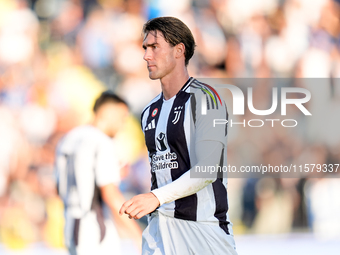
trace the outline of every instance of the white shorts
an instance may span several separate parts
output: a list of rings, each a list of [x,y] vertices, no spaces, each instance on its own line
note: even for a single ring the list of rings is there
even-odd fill
[[[173,218],[156,211],[149,218],[149,224],[143,233],[142,254],[145,255],[196,255],[205,255],[209,254],[216,255],[237,255],[233,235],[228,235],[220,228],[218,224],[190,221]]]

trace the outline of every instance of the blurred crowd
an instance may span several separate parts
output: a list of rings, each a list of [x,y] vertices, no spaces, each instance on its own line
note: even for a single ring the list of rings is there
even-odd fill
[[[74,126],[87,123],[91,117],[91,109],[95,99],[103,90],[111,89],[128,101],[132,113],[127,128],[116,139],[121,148],[119,156],[123,165],[121,190],[128,196],[149,190],[149,168],[147,155],[139,125],[139,116],[144,106],[161,91],[158,81],[151,81],[148,77],[142,45],[142,26],[148,19],[160,16],[175,16],[184,21],[192,31],[196,40],[196,52],[188,67],[190,75],[195,77],[236,78],[325,78],[320,86],[290,84],[286,86],[303,86],[320,96],[308,105],[323,122],[311,123],[300,118],[302,123],[298,132],[291,132],[287,129],[262,129],[240,128],[231,132],[228,146],[229,160],[234,164],[252,165],[257,164],[286,164],[290,162],[321,163],[340,163],[340,137],[339,132],[340,86],[337,79],[340,75],[340,4],[338,0],[143,0],[0,0],[0,242],[11,248],[23,248],[29,243],[42,241],[53,247],[63,247],[63,208],[55,190],[55,182],[53,168],[55,146],[59,139]],[[340,238],[340,200],[336,197],[340,192],[339,179],[247,179],[229,179],[230,212],[236,234],[243,233],[288,233],[294,230],[312,231],[322,237]],[[254,85],[254,101],[265,107],[271,103],[270,85]],[[325,135],[326,122],[330,126]],[[331,114],[326,119],[324,112]]]

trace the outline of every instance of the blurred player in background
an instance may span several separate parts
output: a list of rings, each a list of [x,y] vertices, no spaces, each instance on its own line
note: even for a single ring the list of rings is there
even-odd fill
[[[226,150],[227,125],[213,126],[213,119],[227,119],[228,115],[225,104],[214,89],[208,85],[204,84],[189,76],[187,69],[188,62],[194,53],[195,41],[188,27],[178,19],[170,17],[160,17],[148,21],[143,28],[144,37],[143,46],[145,50],[144,60],[146,61],[150,79],[160,79],[162,91],[156,98],[152,100],[142,113],[142,125],[151,165],[152,183],[151,192],[135,196],[123,204],[119,214],[128,214],[130,218],[138,219],[150,212],[149,223],[143,234],[143,254],[164,254],[169,255],[184,254],[236,254],[231,224],[228,218],[228,205],[226,185],[226,181],[221,173],[211,178],[190,178],[190,170],[198,166],[222,166],[226,164]],[[208,113],[201,115],[202,101],[205,105]]]
[[[123,100],[111,92],[107,91],[102,93],[96,101],[93,109],[94,113],[94,119],[91,125],[86,125],[75,128],[65,135],[58,145],[56,153],[56,167],[58,192],[64,203],[65,209],[65,243],[71,255],[94,254],[120,254],[120,241],[115,227],[122,227],[129,231],[131,237],[139,246],[141,241],[141,231],[136,222],[131,221],[127,218],[117,217],[120,206],[125,200],[118,188],[120,180],[120,169],[117,158],[115,158],[115,148],[112,139],[123,126],[129,113],[127,105]],[[104,210],[103,201],[108,206],[115,221],[115,225],[110,218],[109,213]]]

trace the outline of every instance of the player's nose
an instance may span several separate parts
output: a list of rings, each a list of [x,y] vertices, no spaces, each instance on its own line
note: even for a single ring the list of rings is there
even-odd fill
[[[152,58],[151,53],[151,51],[147,48],[145,51],[143,59],[146,61],[150,60]]]

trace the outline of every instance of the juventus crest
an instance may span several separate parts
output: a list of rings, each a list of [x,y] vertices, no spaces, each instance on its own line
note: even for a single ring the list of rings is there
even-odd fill
[[[175,124],[179,121],[183,107],[184,106],[177,106],[179,107],[175,107],[174,110],[175,116],[173,120],[172,121],[173,124]]]

